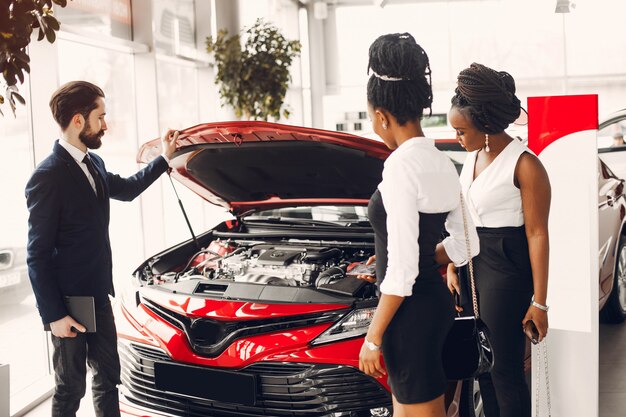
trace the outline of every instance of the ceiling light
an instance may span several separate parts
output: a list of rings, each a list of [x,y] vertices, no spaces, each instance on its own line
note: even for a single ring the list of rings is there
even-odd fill
[[[570,6],[572,9],[575,8],[575,4],[573,3],[569,0],[557,0],[556,8],[555,9],[555,13],[569,13],[570,11]]]

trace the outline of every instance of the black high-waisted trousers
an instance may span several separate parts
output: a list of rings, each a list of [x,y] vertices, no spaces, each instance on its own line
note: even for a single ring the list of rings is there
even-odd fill
[[[531,400],[524,372],[524,364],[526,339],[522,329],[522,321],[528,309],[533,293],[532,274],[525,231],[523,227],[477,228],[480,241],[480,253],[474,260],[475,276],[481,317],[489,329],[495,358],[492,372],[479,378],[480,385],[486,417],[531,417]]]

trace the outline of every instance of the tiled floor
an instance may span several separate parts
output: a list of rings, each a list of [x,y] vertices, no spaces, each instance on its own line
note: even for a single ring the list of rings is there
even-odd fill
[[[622,325],[600,325],[600,385],[599,390],[600,406],[600,417],[625,417],[626,411],[626,324]],[[28,417],[45,417],[50,416],[51,400],[49,399],[25,415]],[[76,417],[90,417],[94,416],[91,398],[88,388],[88,393],[81,403],[81,407]]]
[[[620,325],[600,325],[600,353],[599,364],[600,368],[599,389],[599,401],[600,417],[624,417],[626,414],[626,324]]]

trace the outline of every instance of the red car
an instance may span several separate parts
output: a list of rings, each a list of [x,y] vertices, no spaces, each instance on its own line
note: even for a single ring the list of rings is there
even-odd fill
[[[351,275],[351,271],[374,254],[373,233],[366,215],[368,199],[381,179],[383,162],[390,152],[382,143],[348,134],[259,122],[233,122],[200,125],[186,130],[171,161],[172,176],[211,203],[230,209],[234,217],[148,259],[134,272],[132,290],[126,292],[116,314],[122,364],[121,411],[128,416],[391,416],[391,398],[386,378],[375,379],[358,371],[358,354],[378,300],[374,286]],[[474,415],[470,386],[461,397],[461,387],[451,387],[448,416],[457,416],[461,405],[469,410],[464,416]],[[141,148],[139,159],[146,162],[160,153],[158,139]]]

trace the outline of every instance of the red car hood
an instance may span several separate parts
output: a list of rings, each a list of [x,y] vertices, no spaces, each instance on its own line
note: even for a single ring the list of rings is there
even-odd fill
[[[236,121],[203,124],[183,130],[177,142],[177,150],[170,162],[173,177],[209,202],[227,208],[237,214],[253,209],[297,205],[342,204],[365,204],[380,181],[384,161],[391,151],[382,143],[350,134],[257,121]],[[148,163],[162,152],[159,138],[142,145],[138,155],[138,162]]]

